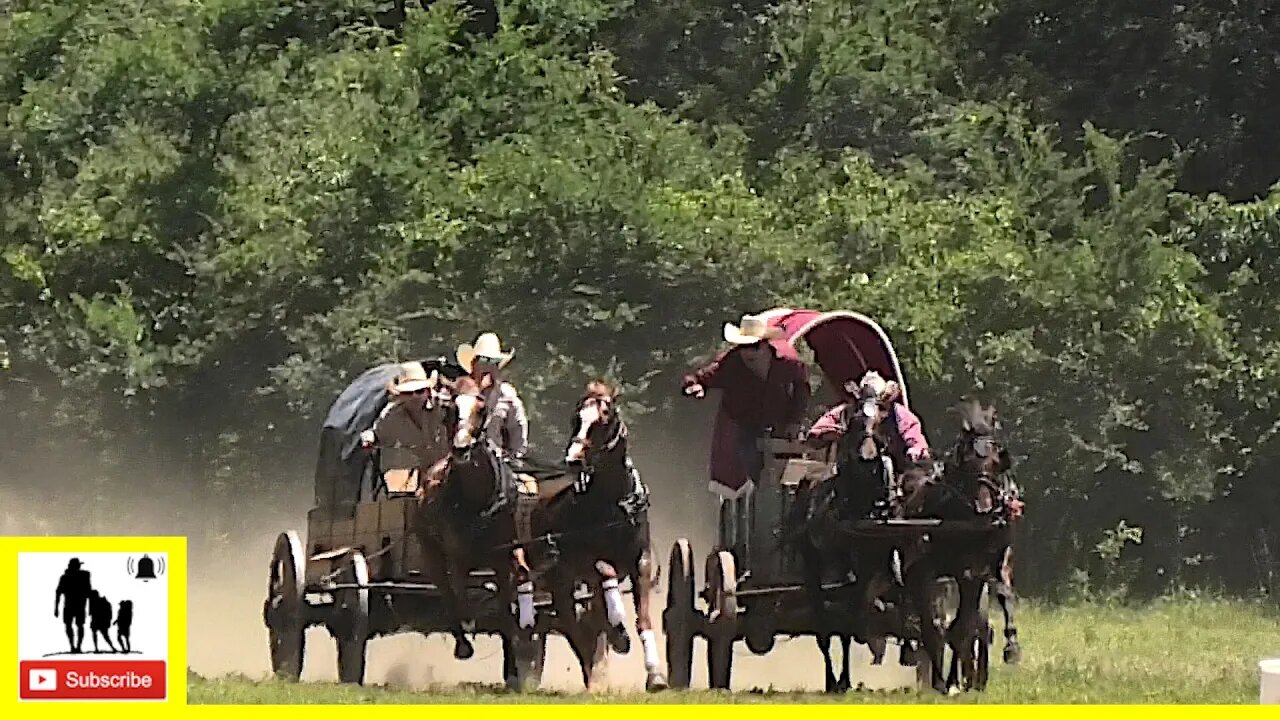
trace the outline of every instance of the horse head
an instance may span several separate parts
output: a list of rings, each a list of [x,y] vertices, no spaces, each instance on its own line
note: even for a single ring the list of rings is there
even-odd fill
[[[617,407],[618,389],[603,381],[593,380],[587,384],[585,391],[575,408],[572,424],[572,438],[564,459],[567,464],[587,463],[589,457],[616,450],[625,440],[626,430]]]
[[[455,456],[468,456],[472,448],[485,439],[488,417],[488,400],[479,383],[468,376],[462,376],[454,384],[446,422],[450,432],[452,449]]]
[[[930,489],[940,490],[929,504],[935,505],[935,511],[946,515],[988,514],[1003,506],[1008,498],[1008,489],[1003,482],[1012,465],[1011,457],[1000,439],[1001,424],[994,406],[986,405],[974,398],[967,398],[954,410],[961,416],[961,430],[947,455],[940,478],[933,479],[916,489],[914,501],[908,504],[918,509],[927,502],[925,497]]]

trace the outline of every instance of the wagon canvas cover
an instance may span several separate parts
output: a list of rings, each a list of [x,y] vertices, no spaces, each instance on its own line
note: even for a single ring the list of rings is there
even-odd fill
[[[360,434],[371,427],[391,398],[386,389],[399,371],[400,363],[387,363],[369,369],[353,380],[332,404],[322,426],[315,477],[316,503],[322,506],[352,504],[357,501],[367,457],[360,449]],[[434,369],[449,379],[455,379],[466,371],[444,357],[420,361],[429,374]]]
[[[887,379],[897,381],[901,386],[903,404],[909,406],[907,385],[895,351],[887,335],[881,327],[868,317],[859,313],[845,310],[828,312],[779,308],[764,313],[770,325],[777,327],[783,332],[785,341],[797,349],[802,338],[813,352],[815,360],[835,392],[844,400],[850,397],[843,387],[847,381],[860,379],[868,370],[875,370]]]

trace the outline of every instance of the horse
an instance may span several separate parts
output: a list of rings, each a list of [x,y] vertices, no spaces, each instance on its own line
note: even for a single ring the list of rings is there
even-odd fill
[[[467,595],[471,569],[493,568],[500,608],[514,600],[520,607],[532,606],[532,588],[526,583],[527,569],[514,547],[515,525],[510,508],[509,485],[502,460],[486,435],[489,399],[476,380],[464,375],[454,382],[451,399],[446,403],[444,420],[450,439],[450,453],[428,472],[428,481],[420,488],[411,530],[418,539],[430,578],[438,579],[449,629],[455,641],[455,658],[464,660],[474,656],[474,648],[466,635],[475,625]],[[508,686],[524,690],[535,665],[533,629],[520,625],[509,611],[499,613],[504,659],[503,676]]]
[[[573,412],[570,439],[563,461],[570,472],[563,480],[543,483],[542,494],[546,497],[533,522],[539,533],[562,538],[552,553],[542,552],[544,545],[536,546],[539,559],[554,555],[545,561],[556,614],[582,669],[584,684],[591,691],[596,685],[596,667],[604,658],[606,638],[615,651],[626,654],[631,648],[625,625],[625,611],[619,584],[624,578],[632,578],[637,631],[642,644],[648,692],[663,690],[669,685],[660,668],[652,615],[656,563],[653,556],[648,517],[649,494],[628,454],[628,431],[618,407],[618,390],[601,380],[589,381]],[[595,591],[586,613],[575,621],[573,590],[577,582],[585,582]]]
[[[1007,616],[1006,635],[1016,639],[1012,593],[1007,584],[1012,544],[1012,527],[1005,519],[979,534],[950,536],[945,543],[931,542],[907,572],[914,606],[922,613],[923,643],[931,661],[931,681],[936,690],[946,692],[962,683],[965,689],[986,689],[986,654],[990,641],[990,628],[982,605],[985,588],[992,584]],[[962,430],[944,462],[941,476],[915,477],[904,485],[903,513],[907,517],[980,522],[1002,519],[1009,509],[1011,493],[1003,479],[1013,463],[998,438],[999,425],[994,407],[985,407],[973,398],[961,404]],[[954,654],[946,682],[942,679],[943,637],[932,621],[933,610],[924,590],[943,577],[955,578],[959,592],[959,607],[946,639]]]
[[[884,429],[888,411],[870,396],[844,404],[840,424],[844,429],[837,441],[835,475],[828,475],[825,470],[812,472],[801,480],[787,525],[788,531],[785,541],[801,555],[805,589],[817,621],[816,639],[824,657],[827,692],[843,692],[851,686],[849,662],[851,639],[869,645],[878,662],[883,657],[884,639],[891,627],[876,600],[892,588],[893,552],[899,548],[896,540],[853,536],[845,524],[889,512],[893,504],[891,442]],[[827,610],[823,582],[833,572],[845,581],[851,573],[857,579],[839,589],[846,600],[852,597],[855,636],[840,632]],[[841,676],[835,677],[829,646],[833,635],[842,641],[844,661]],[[919,472],[917,468],[903,468],[907,474]]]

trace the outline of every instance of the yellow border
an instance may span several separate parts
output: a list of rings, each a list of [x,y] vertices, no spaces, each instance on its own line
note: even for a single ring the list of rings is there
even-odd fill
[[[106,720],[113,718],[168,717],[186,707],[187,693],[187,539],[183,537],[87,537],[0,537],[0,574],[6,588],[0,595],[0,616],[7,641],[0,666],[0,708],[8,706],[24,717]],[[168,700],[133,703],[121,702],[57,702],[43,703],[18,701],[17,590],[17,558],[19,552],[165,552],[168,556],[166,574],[169,590],[169,647],[167,665]]]

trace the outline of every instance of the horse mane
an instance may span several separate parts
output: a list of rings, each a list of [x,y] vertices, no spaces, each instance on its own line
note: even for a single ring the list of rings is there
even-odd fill
[[[605,381],[599,379],[595,379],[588,382],[585,387],[581,400],[584,401],[591,399],[614,399],[619,394],[618,389]]]

